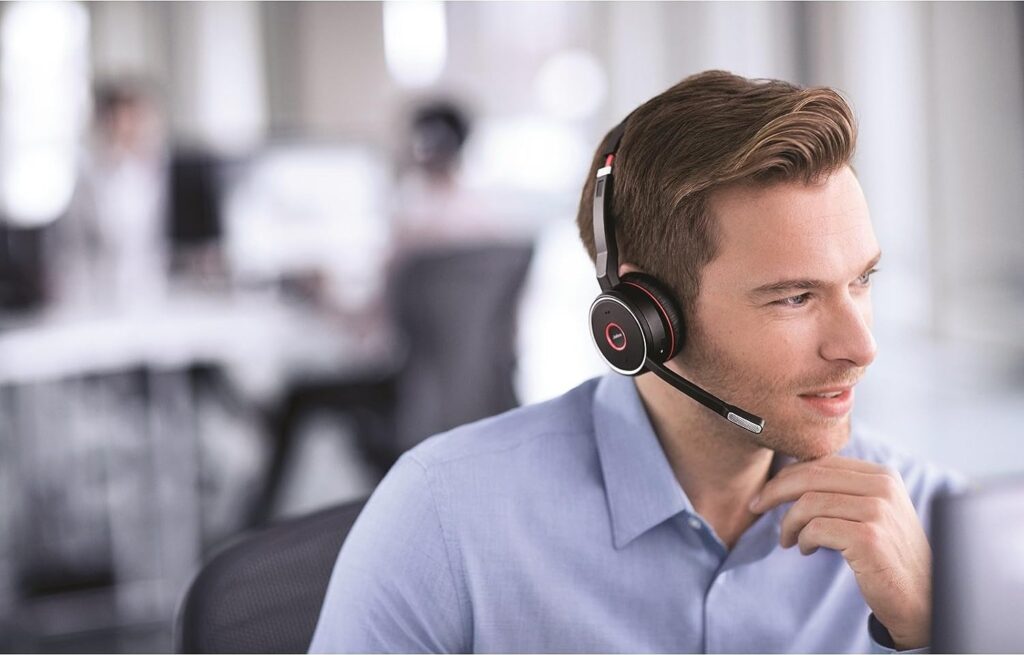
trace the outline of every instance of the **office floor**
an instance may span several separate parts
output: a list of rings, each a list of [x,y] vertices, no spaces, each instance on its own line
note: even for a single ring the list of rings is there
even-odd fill
[[[281,501],[274,509],[274,515],[279,518],[299,515],[327,506],[368,496],[379,481],[372,469],[362,462],[350,433],[346,431],[346,427],[324,417],[315,417],[304,425],[298,455],[286,475]]]
[[[113,588],[100,585],[78,590],[52,590],[19,600],[6,621],[0,611],[0,652],[57,653],[163,653],[173,651],[173,612],[160,610],[158,620],[134,620],[119,608],[125,604]],[[281,498],[273,512],[274,519],[292,516],[368,495],[379,480],[359,458],[345,425],[315,416],[300,428],[299,445],[285,480]],[[244,426],[236,423],[232,429],[226,416],[205,415],[220,436],[212,449],[206,448],[206,459],[211,461],[206,476],[220,477],[222,485],[242,484],[245,470],[265,459],[265,454],[253,453],[253,443],[261,443],[245,433]],[[205,503],[204,514],[210,529],[223,535],[207,543],[206,556],[233,535],[224,530],[225,521],[241,506],[238,490],[214,490]],[[167,592],[177,600],[184,591],[184,582]]]
[[[151,625],[104,629],[45,638],[29,635],[18,636],[11,642],[11,646],[2,648],[3,652],[46,653],[166,653],[173,652],[172,629],[167,623],[160,623]]]

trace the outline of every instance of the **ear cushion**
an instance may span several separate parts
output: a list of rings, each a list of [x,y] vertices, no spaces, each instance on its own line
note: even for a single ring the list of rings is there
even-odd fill
[[[652,300],[665,321],[669,331],[670,348],[665,360],[671,359],[680,351],[685,340],[685,323],[681,312],[671,292],[655,278],[649,275],[640,273],[628,273],[620,278],[620,284],[628,285],[637,289],[642,292]]]

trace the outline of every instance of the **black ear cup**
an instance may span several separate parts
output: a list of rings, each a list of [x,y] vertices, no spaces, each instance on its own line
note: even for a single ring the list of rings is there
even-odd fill
[[[652,302],[664,323],[664,329],[667,345],[654,349],[649,355],[661,363],[673,358],[682,348],[686,338],[683,316],[671,292],[654,277],[641,273],[630,273],[623,276],[617,289],[627,293],[633,298],[635,303]]]
[[[598,296],[591,306],[590,317],[592,336],[595,344],[606,361],[615,371],[627,375],[635,375],[642,372],[648,351],[648,339],[645,328],[646,319],[642,317],[627,296],[614,289]]]
[[[679,352],[684,336],[682,318],[670,294],[653,278],[647,275],[632,273],[622,277],[619,285],[599,296],[591,306],[590,319],[593,339],[600,352],[613,369],[623,374],[634,375],[642,373],[647,357],[661,364]]]

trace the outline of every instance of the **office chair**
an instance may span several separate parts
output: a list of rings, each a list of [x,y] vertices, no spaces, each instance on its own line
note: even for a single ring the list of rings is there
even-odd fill
[[[226,546],[205,564],[187,590],[178,612],[174,651],[184,653],[298,653],[307,651],[315,628],[333,567],[341,546],[366,501],[361,500],[279,523]]]
[[[187,246],[220,240],[223,230],[223,219],[221,210],[222,178],[229,163],[214,155],[200,150],[180,150],[172,153],[168,174],[168,222],[167,229],[168,235],[175,246]]]
[[[14,227],[5,223],[5,217],[0,216],[0,313],[27,311],[37,309],[46,302],[47,291],[46,286],[47,268],[57,264],[46,260],[47,241],[53,241],[56,226],[48,226],[43,228],[23,227]]]
[[[357,444],[367,462],[382,476],[402,453],[433,434],[514,408],[518,404],[514,388],[516,307],[533,252],[531,243],[495,243],[482,245],[434,248],[409,254],[396,264],[388,286],[392,317],[400,338],[399,356],[391,363],[366,374],[300,382],[289,390],[270,424],[274,439],[270,468],[261,494],[254,504],[250,525],[261,525],[271,515],[289,462],[300,422],[312,412],[327,411],[353,423]]]
[[[515,319],[518,300],[532,256],[532,243],[515,243],[425,251],[409,257],[396,271],[393,298],[396,322],[406,343],[407,355],[400,374],[395,377],[397,407],[392,459],[397,457],[427,437],[462,424],[512,409],[518,404],[514,388],[515,354]]]

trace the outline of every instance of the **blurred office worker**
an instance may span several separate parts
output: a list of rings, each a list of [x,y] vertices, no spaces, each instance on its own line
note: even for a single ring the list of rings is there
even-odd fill
[[[463,184],[461,171],[463,150],[472,128],[467,112],[451,101],[433,101],[417,106],[410,120],[408,144],[402,157],[405,161],[396,186],[396,205],[393,217],[394,247],[397,251],[435,247],[461,242],[472,242],[494,237],[502,227],[495,223],[493,207]]]
[[[98,85],[95,94],[95,127],[89,149],[82,164],[75,195],[61,241],[63,265],[58,269],[57,298],[70,303],[109,304],[124,308],[161,300],[167,285],[168,250],[165,235],[165,211],[168,163],[164,123],[155,99],[140,82],[120,80]]]
[[[929,644],[931,557],[926,516],[935,494],[960,486],[960,477],[902,455],[851,417],[856,385],[874,360],[871,283],[881,254],[857,176],[850,165],[858,132],[851,108],[835,90],[709,71],[687,78],[634,110],[599,146],[587,175],[577,219],[581,239],[597,268],[602,293],[590,311],[595,344],[615,371],[557,397],[436,436],[405,454],[377,488],[339,554],[311,646],[314,652],[577,652],[887,652],[926,649]]]

